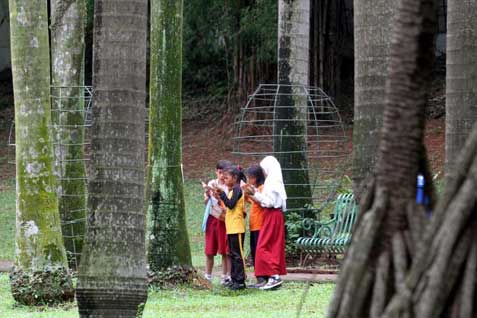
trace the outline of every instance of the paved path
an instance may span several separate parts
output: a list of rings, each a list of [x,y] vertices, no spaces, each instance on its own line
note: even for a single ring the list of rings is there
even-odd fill
[[[336,282],[337,274],[332,271],[301,270],[294,268],[290,268],[288,275],[281,277],[286,281],[310,282],[319,283],[332,283]],[[14,263],[10,261],[0,260],[0,272],[9,272]],[[222,276],[220,271],[214,271],[214,276],[218,277]],[[248,273],[250,277],[254,273]],[[199,269],[203,272],[203,267]]]
[[[10,261],[0,260],[0,272],[9,272],[10,270],[13,266],[13,262]]]
[[[311,270],[313,271],[298,272],[299,270],[295,268],[292,268],[287,275],[281,277],[285,281],[305,282],[322,283],[335,283],[337,279],[337,273],[330,271],[317,271]],[[221,277],[221,271],[215,269],[213,273],[213,277]],[[246,271],[248,278],[253,277],[253,272]],[[203,272],[203,268],[199,268],[200,271]]]

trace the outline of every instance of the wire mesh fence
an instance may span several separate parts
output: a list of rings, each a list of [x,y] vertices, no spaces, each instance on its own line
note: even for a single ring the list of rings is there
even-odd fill
[[[54,172],[57,182],[57,188],[62,231],[70,268],[77,268],[80,258],[86,223],[86,187],[90,145],[91,141],[89,128],[92,122],[92,88],[88,86],[51,86],[51,122],[50,131],[52,138],[55,163]],[[15,164],[15,124],[12,120],[8,136],[8,160],[9,164]]]
[[[54,143],[55,163],[55,171],[57,175],[58,187],[59,206],[63,236],[69,262],[71,268],[78,268],[86,225],[86,218],[87,214],[86,203],[87,162],[89,161],[89,151],[91,143],[89,129],[92,122],[92,88],[87,86],[52,86],[51,91],[51,102],[52,134]]]
[[[234,154],[258,159],[268,155],[274,155],[281,163],[288,195],[288,211],[303,211],[311,209],[322,209],[334,196],[344,173],[348,161],[347,138],[342,120],[338,111],[331,98],[321,88],[298,85],[262,84],[249,96],[247,104],[242,108],[236,124],[236,133],[234,137]]]

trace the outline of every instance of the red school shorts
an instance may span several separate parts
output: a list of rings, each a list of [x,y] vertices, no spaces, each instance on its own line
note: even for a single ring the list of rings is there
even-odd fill
[[[225,223],[224,221],[221,221],[211,215],[208,217],[205,235],[205,255],[210,256],[214,256],[218,254],[223,255],[227,255],[227,237]]]

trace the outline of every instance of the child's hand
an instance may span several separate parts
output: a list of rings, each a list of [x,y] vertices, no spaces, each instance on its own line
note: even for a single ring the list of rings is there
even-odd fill
[[[253,196],[255,193],[255,189],[252,185],[248,184],[244,184],[242,187],[242,189],[246,195]]]
[[[220,196],[223,191],[222,190],[218,188],[214,188],[213,193],[214,197],[218,200],[220,199]]]

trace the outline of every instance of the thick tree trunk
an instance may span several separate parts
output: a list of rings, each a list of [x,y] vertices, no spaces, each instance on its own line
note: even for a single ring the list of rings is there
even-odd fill
[[[54,123],[57,129],[56,152],[57,167],[59,175],[59,207],[62,224],[62,231],[70,269],[76,269],[80,259],[85,229],[86,205],[86,174],[84,162],[84,107],[83,103],[84,89],[84,30],[86,19],[86,5],[85,0],[68,1],[64,0],[51,0],[51,29],[52,83],[53,87],[52,92],[55,96],[56,105],[52,105],[54,117]]]
[[[392,22],[398,1],[388,0],[354,0],[354,7],[355,91],[355,99],[353,133],[353,190],[355,197],[359,199],[363,191],[362,187],[365,183],[363,182],[371,173],[377,160],[378,154],[379,134],[382,126],[383,102],[385,98],[385,87],[390,51]]]
[[[67,270],[66,255],[61,234],[60,219],[58,209],[58,199],[55,190],[54,164],[52,138],[50,131],[51,120],[50,111],[50,79],[47,6],[44,0],[10,0],[10,18],[12,61],[12,69],[15,103],[16,169],[16,251],[15,266],[10,276],[13,297],[19,302],[25,304],[33,304],[50,303],[73,298],[74,294],[70,277]]]
[[[420,318],[442,317],[463,318],[477,316],[476,298],[477,240],[476,185],[477,171],[477,129],[474,129],[463,146],[464,141],[475,118],[473,87],[475,78],[473,51],[476,42],[474,34],[476,25],[473,19],[477,8],[473,1],[448,1],[448,29],[447,56],[448,60],[447,81],[446,123],[448,131],[446,137],[446,187],[433,213],[432,221],[427,228],[418,247],[413,265],[409,271],[402,288],[391,300],[383,317],[401,317],[405,312]],[[459,148],[463,148],[462,153],[457,153]]]
[[[147,298],[145,243],[144,186],[144,136],[146,65],[147,4],[146,0],[128,1],[105,0],[95,0],[95,25],[94,32],[93,75],[94,97],[92,139],[92,173],[88,186],[88,229],[79,270],[77,297],[80,317],[135,317]]]
[[[389,303],[383,316],[387,318],[398,317],[410,311],[416,317],[428,318],[433,317],[447,317],[458,318],[475,317],[477,313],[475,305],[477,250],[476,186],[477,164],[477,129],[474,129],[458,159],[455,170],[448,175],[446,182],[446,187],[434,211],[432,220],[422,237],[411,268],[408,273],[399,293],[395,294]]]
[[[445,159],[446,165],[445,169],[447,174],[451,172],[457,160],[457,156],[463,147],[466,139],[477,119],[477,55],[474,53],[477,48],[477,2],[468,0],[466,1],[449,1],[448,6],[447,29],[447,55],[446,88],[446,142],[445,147],[446,151],[446,155]]]
[[[434,43],[435,27],[434,0],[400,0],[394,27],[388,74],[386,96],[378,162],[375,170],[376,176],[374,184],[368,189],[361,202],[361,213],[343,267],[330,310],[330,317],[381,317],[391,297],[402,289],[406,273],[414,260],[415,246],[419,244],[427,220],[425,214],[424,207],[415,205],[416,179],[418,172],[427,173],[427,168],[423,141],[425,116],[425,108],[434,59]]]
[[[148,262],[152,271],[159,271],[174,265],[191,265],[191,256],[186,224],[182,170],[181,166],[182,158],[182,105],[181,101],[182,53],[182,0],[153,0],[151,5],[151,59],[149,143],[148,166]]]
[[[290,85],[308,85],[309,79],[309,28],[310,6],[309,0],[297,0],[293,1],[279,0],[278,56],[278,98],[275,113],[273,132],[274,137],[273,150],[281,164],[288,197],[287,206],[289,210],[303,209],[305,205],[313,203],[308,171],[306,135],[307,111],[308,100],[304,90],[300,87],[294,87]]]

